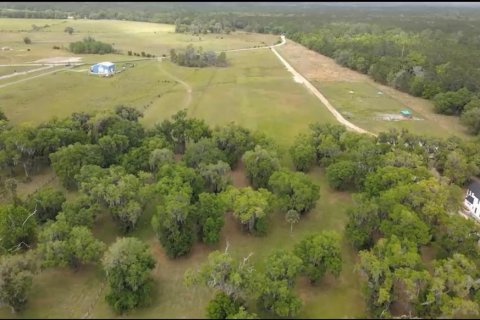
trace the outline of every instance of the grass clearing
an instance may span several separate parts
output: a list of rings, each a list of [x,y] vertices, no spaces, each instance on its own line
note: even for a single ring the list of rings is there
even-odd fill
[[[391,128],[401,129],[405,128],[412,132],[419,134],[427,134],[440,137],[447,137],[453,134],[466,138],[466,132],[459,122],[458,117],[454,117],[440,116],[442,117],[449,118],[450,124],[447,128],[437,124],[436,117],[441,115],[432,114],[426,117],[425,113],[419,111],[407,104],[405,104],[367,82],[327,81],[314,81],[313,83],[345,117],[360,127],[365,128],[376,133],[387,131]],[[400,115],[400,110],[405,108],[412,110],[413,119],[405,119],[397,121],[389,121],[383,117],[391,115],[396,116]]]
[[[431,101],[411,96],[392,88],[380,84],[372,80],[368,76],[338,65],[334,60],[304,47],[299,44],[289,40],[286,45],[278,48],[283,57],[299,72],[316,86],[334,106],[338,110],[345,116],[349,116],[349,121],[361,127],[376,133],[393,128],[401,129],[406,128],[417,134],[426,134],[441,137],[456,135],[463,138],[470,138],[465,129],[459,122],[459,117],[447,116],[434,113]],[[376,113],[390,114],[398,114],[402,108],[410,108],[414,116],[425,120],[394,121],[378,120]],[[378,95],[377,91],[381,91],[384,95]]]

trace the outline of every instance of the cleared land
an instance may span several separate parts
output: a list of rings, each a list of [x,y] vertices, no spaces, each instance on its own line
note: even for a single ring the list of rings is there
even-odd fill
[[[433,106],[430,101],[415,97],[375,82],[367,76],[336,64],[334,60],[304,47],[299,44],[289,40],[287,44],[277,49],[292,66],[317,87],[343,116],[353,123],[376,133],[393,128],[406,128],[416,133],[444,137],[451,135],[455,135],[468,138],[465,128],[459,123],[458,117],[441,115],[433,113]],[[384,119],[387,115],[399,115],[400,109],[408,108],[413,112],[413,116],[424,120],[389,121]]]
[[[154,60],[137,62],[134,67],[111,78],[101,78],[88,75],[83,66],[0,88],[0,97],[4,111],[14,124],[37,124],[54,116],[63,117],[77,111],[89,111],[112,108],[119,103],[129,104],[145,112],[142,123],[149,126],[170,116],[187,105],[189,114],[204,119],[211,125],[221,125],[233,121],[252,129],[258,129],[273,137],[285,150],[296,134],[305,130],[311,122],[336,123],[334,117],[304,86],[293,81],[292,76],[268,48],[250,51],[229,52],[227,56],[230,66],[226,68],[188,68]],[[211,247],[197,244],[190,256],[174,260],[168,259],[152,231],[150,220],[155,204],[149,206],[132,236],[137,236],[150,244],[158,264],[153,274],[157,287],[152,305],[129,314],[127,318],[197,318],[205,316],[205,307],[214,292],[203,288],[186,288],[182,282],[184,271],[203,262],[211,250],[224,248],[227,238],[230,243],[230,252],[236,256],[244,256],[253,251],[252,261],[262,270],[262,259],[276,248],[290,248],[308,233],[323,230],[337,230],[341,235],[347,218],[345,211],[352,204],[349,194],[331,191],[320,169],[316,169],[309,175],[321,185],[321,197],[316,208],[294,227],[292,236],[282,213],[273,213],[268,236],[258,238],[241,232],[237,223],[227,216],[219,246]],[[25,35],[31,36],[34,43],[30,52],[15,52],[24,56],[2,56],[3,60],[32,61],[53,57],[74,56],[64,50],[51,50],[51,46],[81,39],[90,32],[98,40],[116,42],[115,47],[138,52],[143,51],[159,55],[165,48],[186,46],[193,36],[173,34],[172,26],[144,23],[109,21],[60,21],[0,19],[0,30],[14,30],[6,32],[18,47],[26,46],[21,41]],[[33,289],[26,310],[16,315],[11,314],[9,308],[0,308],[0,317],[36,318],[57,317],[116,317],[104,299],[104,276],[100,267],[85,267],[75,273],[65,269],[46,270],[35,277]],[[300,317],[361,317],[365,313],[358,275],[354,272],[355,254],[343,239],[343,272],[338,280],[327,277],[314,288],[303,279],[299,279],[296,289],[305,304]],[[279,37],[240,33],[236,33],[221,39],[216,35],[202,36],[203,41],[194,43],[213,50],[241,48],[258,45],[271,38],[272,45]],[[94,227],[95,236],[109,244],[121,235],[108,214],[102,214]],[[19,183],[19,193],[25,195],[46,184],[61,188],[52,171],[43,169],[27,184]],[[120,55],[80,55],[88,62],[132,58]],[[235,185],[245,187],[246,180],[241,168],[232,173]],[[49,23],[52,31],[27,32],[33,24],[41,26]],[[62,31],[68,24],[84,33],[70,36]],[[288,166],[289,160],[287,155],[282,161]],[[76,197],[75,193],[69,193],[67,197]],[[159,51],[148,50],[148,45]]]
[[[0,64],[24,62],[29,62],[50,57],[65,56],[73,55],[64,49],[56,50],[52,46],[67,47],[70,42],[79,41],[88,36],[92,36],[97,40],[108,43],[113,44],[114,48],[119,50],[125,55],[103,55],[102,60],[116,61],[137,58],[126,55],[129,50],[139,53],[142,51],[159,56],[163,54],[168,55],[171,48],[182,48],[192,43],[195,47],[202,46],[204,50],[225,50],[272,45],[278,40],[278,36],[239,32],[235,32],[229,35],[220,35],[210,34],[198,36],[193,36],[189,34],[178,34],[174,32],[174,26],[170,25],[140,22],[103,20],[62,20],[40,19],[0,19],[0,34],[2,38],[2,46],[9,46],[12,50],[6,51],[0,51]],[[78,55],[83,57],[86,62],[98,61],[98,57],[92,57],[92,55]],[[69,26],[73,27],[75,31],[71,36],[63,30]],[[32,41],[32,45],[26,45],[23,41],[23,37],[29,37]],[[36,31],[32,31],[32,24],[40,27],[49,26]]]

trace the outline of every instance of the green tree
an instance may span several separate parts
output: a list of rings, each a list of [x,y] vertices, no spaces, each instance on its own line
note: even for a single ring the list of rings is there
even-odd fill
[[[235,301],[239,299],[245,300],[246,295],[255,291],[255,268],[248,262],[250,255],[245,258],[240,262],[233,258],[228,252],[228,246],[224,253],[218,251],[214,251],[209,254],[207,262],[202,264],[197,271],[189,269],[185,272],[184,279],[185,284],[188,286],[201,284],[224,293],[228,297]]]
[[[73,35],[74,29],[74,28],[70,26],[69,26],[65,28],[64,31],[65,32],[71,35],[72,33]]]
[[[104,161],[104,165],[107,166],[118,163],[121,155],[127,151],[129,147],[129,141],[127,136],[123,135],[114,134],[113,136],[107,135],[102,136],[98,141],[98,145],[100,146],[102,154]]]
[[[183,154],[185,151],[186,143],[190,141],[196,142],[205,137],[207,138],[211,136],[211,132],[207,124],[203,120],[197,119],[187,118],[187,114],[186,109],[178,112],[172,116],[172,121],[168,119],[164,120],[161,124],[155,126],[157,132],[161,133],[165,138],[166,136],[168,142],[172,144],[176,153]]]
[[[429,244],[431,237],[431,233],[428,226],[413,212],[400,205],[396,205],[388,215],[388,219],[383,220],[380,225],[380,230],[386,238],[391,235],[395,235],[401,239],[405,239],[417,244],[419,246]]]
[[[263,234],[266,230],[259,229],[259,225],[266,219],[271,210],[271,203],[272,195],[268,190],[260,188],[260,189],[256,191],[249,187],[238,189],[231,187],[225,192],[225,202],[233,212],[234,217],[238,219],[242,225],[246,227],[249,232],[255,234]]]
[[[345,160],[331,164],[327,167],[326,171],[326,175],[330,186],[338,190],[342,190],[353,189],[355,186],[355,177],[356,165],[353,161]]]
[[[197,168],[202,164],[206,165],[216,163],[219,161],[226,162],[227,160],[225,154],[219,149],[217,147],[215,143],[212,139],[202,138],[197,142],[187,147],[187,149],[182,159],[188,167]]]
[[[40,223],[44,223],[48,220],[54,220],[58,212],[62,210],[62,205],[66,199],[64,194],[62,191],[56,190],[50,187],[44,187],[33,194],[29,195],[26,201],[26,208],[30,211],[35,213],[37,219]]]
[[[155,268],[155,261],[151,254],[147,245],[135,238],[120,238],[113,244],[109,248],[105,254],[102,261],[109,286],[109,291],[106,296],[106,300],[111,307],[117,312],[122,313],[133,309],[140,306],[147,305],[151,300],[152,283],[149,272]]]
[[[461,114],[460,119],[461,123],[466,126],[470,133],[476,135],[480,132],[480,107],[476,108],[472,109],[466,110]]]
[[[159,240],[165,249],[168,256],[174,258],[189,253],[194,241],[194,222],[191,203],[192,189],[188,184],[182,182],[177,178],[173,185],[170,183],[166,184],[164,187],[167,192],[162,193],[160,205],[157,206],[157,210],[153,216],[151,222],[153,228],[156,233]]]
[[[203,179],[205,183],[205,189],[211,192],[218,193],[224,191],[231,182],[230,173],[231,172],[230,167],[228,164],[222,161],[218,161],[217,163],[205,164],[201,163],[198,169],[199,174]]]
[[[82,166],[91,164],[92,165],[101,165],[103,161],[102,151],[98,145],[84,145],[77,143],[61,148],[54,153],[50,154],[50,157],[53,169],[62,182],[62,183],[68,190],[77,187],[77,182],[74,177],[79,173]]]
[[[113,166],[107,169],[103,169],[97,166],[89,165],[83,166],[76,178],[79,181],[81,190],[97,203],[109,209],[109,210],[124,232],[128,232],[134,228],[143,212],[143,209],[150,197],[149,190],[149,186],[142,181],[137,176],[126,173],[124,168],[119,166]]]
[[[143,117],[143,113],[135,108],[123,105],[119,105],[115,107],[115,113],[121,117],[122,118],[129,121],[138,121],[139,118]]]
[[[434,317],[451,318],[478,317],[480,314],[480,310],[478,304],[472,301],[473,293],[478,290],[478,281],[479,277],[477,268],[475,264],[464,256],[460,254],[455,253],[452,258],[444,260],[436,261],[434,265],[433,279],[426,295],[426,300],[424,304],[426,307],[423,313]]]
[[[465,218],[459,215],[447,215],[441,226],[438,227],[436,237],[438,240],[438,247],[440,251],[437,256],[444,258],[451,256],[456,253],[462,254],[470,259],[477,260],[480,254],[480,250],[478,243],[480,240],[480,227],[473,221]]]
[[[33,277],[37,270],[37,266],[34,255],[30,253],[19,255],[5,255],[0,257],[0,302],[4,305],[9,305],[13,312],[17,312],[24,308],[27,301],[28,295],[32,285]]]
[[[241,305],[240,301],[233,300],[230,296],[227,295],[223,292],[218,292],[212,300],[210,300],[207,306],[207,318],[212,319],[227,319],[229,316],[237,314]]]
[[[69,200],[63,203],[61,213],[64,217],[65,221],[71,226],[85,226],[90,228],[93,226],[94,220],[100,208],[97,204],[93,203],[93,201],[87,196],[82,194],[77,198],[73,200]]]
[[[141,141],[141,145],[138,147],[132,148],[125,154],[121,156],[120,161],[122,165],[128,173],[135,174],[139,171],[148,171],[152,169],[150,162],[153,152],[158,149],[168,149],[169,147],[168,142],[162,137],[156,136],[146,138]]]
[[[11,253],[23,248],[28,248],[34,240],[36,236],[36,221],[32,213],[23,207],[18,205],[8,205],[0,207],[0,244],[2,253]]]
[[[289,150],[296,170],[302,171],[307,173],[315,163],[316,159],[316,151],[314,146],[312,142],[308,136],[304,134],[300,134],[296,139],[294,143]]]
[[[105,244],[95,238],[90,230],[84,226],[80,226],[70,227],[65,220],[61,219],[48,225],[43,229],[39,236],[39,252],[41,253],[44,265],[48,267],[59,266],[63,267],[68,266],[76,270],[83,264],[94,263],[99,261],[105,249]]]
[[[240,306],[238,312],[234,314],[227,316],[226,319],[260,319],[257,314],[253,313],[249,313],[244,307]]]
[[[242,160],[245,166],[246,175],[252,184],[253,188],[263,188],[267,187],[269,179],[273,172],[279,169],[280,165],[277,157],[275,152],[269,151],[257,145],[253,151],[248,151],[243,155]]]
[[[320,188],[317,184],[313,183],[311,179],[308,176],[301,172],[292,172],[285,170],[278,171],[275,171],[270,177],[268,186],[272,193],[276,195],[285,211],[291,210],[295,210],[301,214],[303,214],[314,208],[320,196],[319,194]]]
[[[447,159],[444,166],[444,172],[443,172],[446,177],[450,178],[452,182],[459,185],[463,185],[469,181],[471,176],[476,175],[480,171],[478,167],[472,163],[469,163],[463,153],[460,153],[456,151],[453,151],[448,154]]]
[[[195,213],[198,217],[200,238],[204,243],[211,244],[218,243],[221,230],[224,224],[224,220],[225,205],[222,198],[218,195],[207,193],[201,193],[199,196],[199,200],[195,207]]]
[[[429,280],[429,274],[423,269],[416,245],[407,241],[400,241],[395,235],[388,238],[380,239],[372,250],[359,251],[360,261],[357,267],[360,272],[366,279],[366,293],[365,297],[369,308],[375,317],[390,317],[390,307],[396,294],[394,284],[397,277],[401,280],[408,280],[404,283],[411,285],[410,291],[411,295],[410,300],[414,301],[420,298],[421,289],[426,287]],[[413,276],[419,279],[413,281]],[[409,279],[405,278],[406,275],[410,275]]]
[[[354,205],[346,211],[349,218],[345,229],[346,237],[356,249],[363,249],[368,248],[373,245],[373,234],[379,230],[380,223],[379,212],[379,208],[376,202],[358,194],[354,194],[353,197]]]
[[[310,235],[306,237],[296,245],[294,251],[297,256],[302,259],[305,273],[312,283],[314,283],[322,278],[327,271],[338,277],[342,268],[342,261],[339,236],[334,232],[325,231],[320,233]]]
[[[167,164],[172,164],[176,161],[175,160],[173,152],[169,149],[165,148],[161,149],[157,149],[153,150],[150,154],[149,161],[150,171],[155,172],[164,165]]]
[[[220,128],[216,128],[213,133],[212,137],[216,144],[219,149],[223,151],[227,158],[227,161],[231,168],[234,168],[239,160],[246,151],[252,149],[254,146],[253,136],[249,130],[238,125],[234,123],[231,123],[227,125]]]

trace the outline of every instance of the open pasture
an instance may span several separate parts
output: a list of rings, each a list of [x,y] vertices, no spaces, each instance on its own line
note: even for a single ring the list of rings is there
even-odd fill
[[[228,35],[219,35],[211,34],[196,36],[175,33],[175,26],[171,25],[142,22],[103,20],[82,20],[20,19],[0,19],[0,37],[2,41],[2,46],[9,46],[12,50],[6,51],[0,51],[0,64],[26,62],[30,62],[40,59],[55,56],[71,56],[72,54],[66,50],[70,42],[80,41],[86,37],[90,36],[100,41],[112,44],[121,54],[117,55],[80,55],[88,62],[99,61],[97,59],[117,61],[139,58],[126,55],[129,50],[139,53],[143,52],[159,56],[168,55],[171,48],[185,48],[189,43],[196,47],[200,46],[205,50],[212,50],[216,51],[269,45],[273,44],[278,40],[278,36],[249,33],[241,31],[235,32]],[[68,27],[72,27],[75,31],[71,35],[63,31]],[[23,42],[24,37],[29,37],[33,43],[28,45]],[[41,28],[34,31],[32,25]],[[62,48],[53,50],[53,45]]]

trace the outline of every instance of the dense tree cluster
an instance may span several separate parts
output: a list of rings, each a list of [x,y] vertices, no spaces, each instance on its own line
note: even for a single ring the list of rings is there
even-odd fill
[[[192,67],[203,67],[214,66],[223,67],[227,66],[226,55],[224,51],[217,55],[214,51],[203,51],[202,47],[196,49],[190,44],[184,50],[180,50],[170,49],[170,60],[175,63],[181,66]]]
[[[233,258],[228,252],[228,244],[224,254],[216,250],[210,254],[207,261],[196,271],[190,269],[185,272],[185,282],[186,286],[199,285],[204,285],[217,291],[217,293],[207,306],[207,316],[212,319],[230,319],[237,318],[241,315],[247,318],[257,318],[255,314],[249,314],[246,310],[247,300],[256,299],[259,307],[277,316],[284,317],[295,317],[299,312],[302,306],[302,300],[292,291],[297,278],[304,272],[313,282],[322,278],[327,271],[336,276],[340,274],[342,261],[338,241],[339,235],[333,232],[321,232],[307,237],[296,244],[293,252],[279,249],[265,257],[265,272],[259,273],[249,261],[251,254],[240,261]]]
[[[353,191],[354,206],[348,210],[349,218],[345,232],[347,238],[360,253],[359,269],[366,280],[366,301],[372,315],[376,317],[386,317],[406,315],[425,317],[456,317],[479,316],[480,308],[476,299],[478,287],[472,284],[480,279],[476,270],[479,259],[480,228],[477,224],[458,215],[462,200],[461,188],[474,176],[478,174],[478,141],[461,140],[455,137],[441,139],[415,135],[405,130],[384,132],[375,138],[349,132],[338,126],[312,124],[309,133],[295,143],[303,145],[310,144],[310,156],[321,166],[325,167],[327,180],[332,188]],[[435,253],[434,270],[429,272],[420,251],[421,247],[428,247]],[[458,274],[452,274],[445,280],[447,269]],[[339,263],[331,259],[333,271]],[[334,246],[338,241],[329,240]],[[310,252],[309,257],[313,259],[314,254]],[[321,275],[321,269],[315,269]],[[310,276],[313,281],[315,273]]]
[[[115,51],[112,45],[104,42],[98,41],[91,37],[87,37],[81,41],[73,42],[69,44],[70,51],[76,54],[101,54],[114,53]]]

